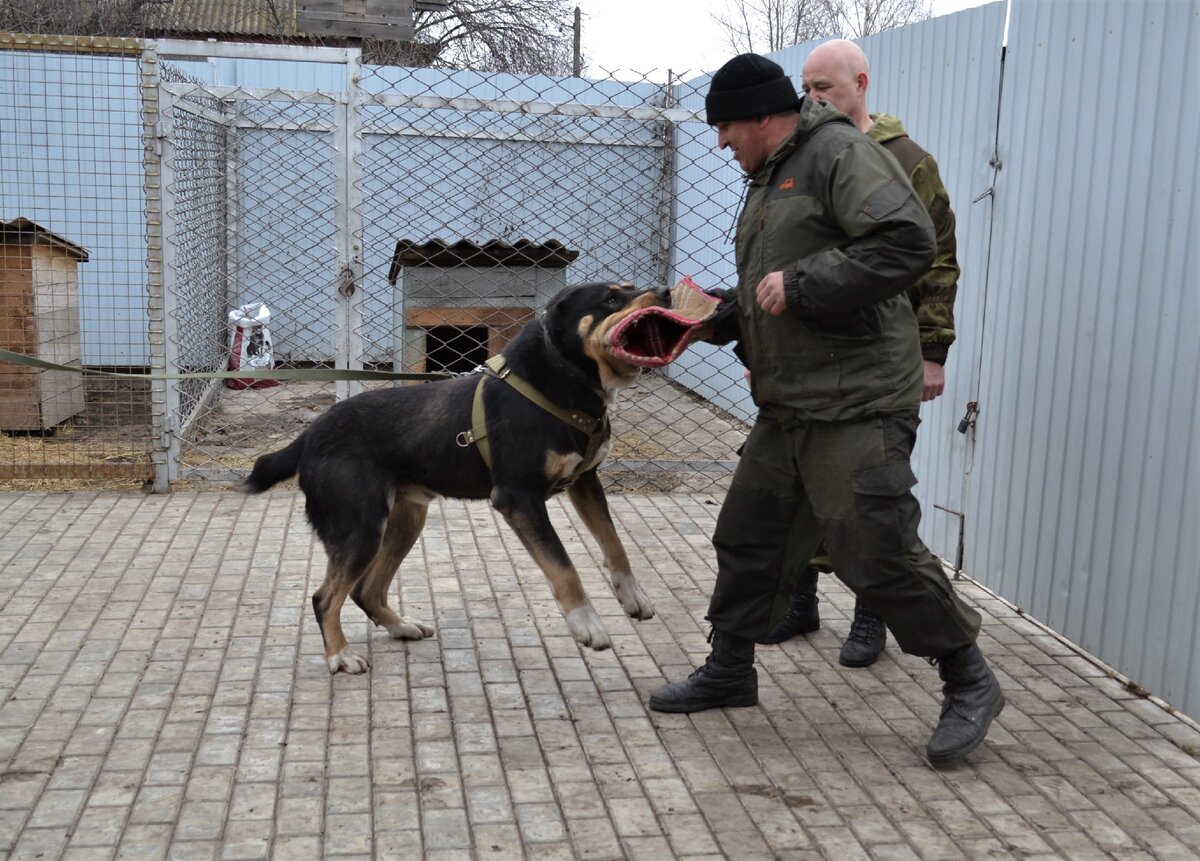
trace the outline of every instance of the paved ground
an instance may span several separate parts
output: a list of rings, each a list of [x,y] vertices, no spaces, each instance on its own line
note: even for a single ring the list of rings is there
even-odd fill
[[[1200,734],[974,585],[962,588],[986,615],[982,645],[998,669],[1010,702],[986,744],[966,766],[937,773],[921,759],[939,701],[935,671],[893,649],[872,669],[850,671],[835,665],[851,599],[831,578],[822,582],[824,628],[808,640],[760,650],[761,707],[688,716],[653,715],[642,705],[651,688],[684,675],[707,654],[702,617],[714,574],[708,541],[717,508],[706,496],[624,496],[610,500],[633,562],[660,615],[647,623],[628,620],[601,582],[597,557],[564,507],[554,503],[552,514],[616,643],[609,653],[583,653],[569,638],[539,573],[486,506],[448,502],[433,508],[424,539],[400,573],[403,611],[438,624],[438,637],[415,644],[391,641],[350,606],[344,613],[350,640],[368,650],[374,669],[365,676],[328,676],[307,598],[325,571],[294,492],[282,490],[252,499],[218,491],[154,496],[114,493],[0,494],[0,859],[427,858],[830,858],[1196,858],[1200,836]]]

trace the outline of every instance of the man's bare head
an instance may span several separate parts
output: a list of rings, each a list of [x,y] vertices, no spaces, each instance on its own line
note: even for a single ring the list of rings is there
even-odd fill
[[[843,39],[836,39],[822,44],[813,50],[805,62],[802,70],[803,90],[808,97],[827,102],[851,117],[861,130],[865,131],[871,123],[867,110],[866,96],[869,83],[869,65],[866,55],[856,43]]]

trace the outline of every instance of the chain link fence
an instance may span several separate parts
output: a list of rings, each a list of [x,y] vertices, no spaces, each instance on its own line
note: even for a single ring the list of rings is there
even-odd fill
[[[739,173],[713,151],[712,132],[697,114],[707,82],[586,80],[360,65],[355,50],[274,48],[270,59],[221,61],[222,45],[161,42],[141,58],[125,57],[122,99],[143,112],[126,115],[127,135],[145,153],[145,193],[121,215],[138,221],[140,290],[124,289],[141,346],[139,365],[166,372],[217,371],[229,367],[233,335],[228,314],[256,302],[269,308],[269,347],[276,367],[468,371],[496,352],[565,284],[601,280],[667,285],[688,274],[703,286],[729,286],[732,276],[731,226],[739,199]],[[614,448],[601,473],[612,490],[709,490],[728,479],[749,416],[740,371],[728,353],[697,344],[674,366],[644,375],[613,406]],[[261,388],[231,388],[218,380],[142,382],[144,448],[138,455],[161,489],[177,481],[231,480],[243,475],[257,456],[284,444],[329,405],[377,383],[292,381]],[[114,207],[98,197],[57,201],[103,221]],[[76,120],[70,133],[101,151],[108,145],[85,118]],[[0,47],[0,65],[19,77],[14,57],[52,57]],[[34,172],[25,183],[41,197],[54,198],[55,185]],[[43,445],[72,436],[70,419],[37,439]],[[103,316],[84,323],[111,338]],[[21,109],[35,117],[40,107],[31,97]],[[295,82],[315,80],[316,89],[299,89]]]
[[[28,37],[0,34],[0,348],[74,368],[144,371],[149,366],[141,89],[138,59],[143,48],[135,40]],[[150,385],[144,380],[83,376],[0,363],[0,481],[12,486],[52,487],[68,480],[72,483],[139,483],[153,477]]]

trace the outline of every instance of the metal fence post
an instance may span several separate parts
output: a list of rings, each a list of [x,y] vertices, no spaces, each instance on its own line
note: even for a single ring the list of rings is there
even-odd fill
[[[338,270],[336,282],[336,368],[362,370],[364,349],[363,327],[363,301],[362,144],[361,45],[351,45],[346,52],[344,89],[335,109],[335,234],[338,253]],[[363,390],[359,381],[337,381],[336,398],[343,400]]]
[[[173,291],[174,269],[174,232],[172,195],[171,146],[169,129],[170,97],[160,87],[159,62],[154,42],[146,44],[141,59],[141,81],[146,207],[148,334],[150,367],[153,372],[165,373],[173,366],[168,353],[174,349],[168,330],[175,320]],[[152,460],[155,466],[154,491],[166,492],[178,470],[178,441],[174,433],[174,424],[178,409],[178,394],[174,386],[163,380],[156,380],[151,383]]]
[[[666,114],[674,105],[674,91],[675,79],[672,71],[668,70],[667,79],[662,90],[663,119],[658,123],[658,135],[662,142],[661,157],[662,170],[659,188],[656,254],[656,261],[660,284],[671,283],[673,271],[672,252],[676,243],[676,233],[675,202],[677,194],[676,185],[676,162],[677,150],[675,138],[675,124]]]

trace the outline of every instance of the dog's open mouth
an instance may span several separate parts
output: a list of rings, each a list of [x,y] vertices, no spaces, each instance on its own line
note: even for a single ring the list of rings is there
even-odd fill
[[[606,338],[609,351],[617,358],[628,363],[645,367],[662,367],[675,360],[690,344],[697,329],[715,313],[719,300],[705,293],[689,278],[684,278],[671,291],[671,307],[650,307],[638,310],[623,319],[609,331]]]

